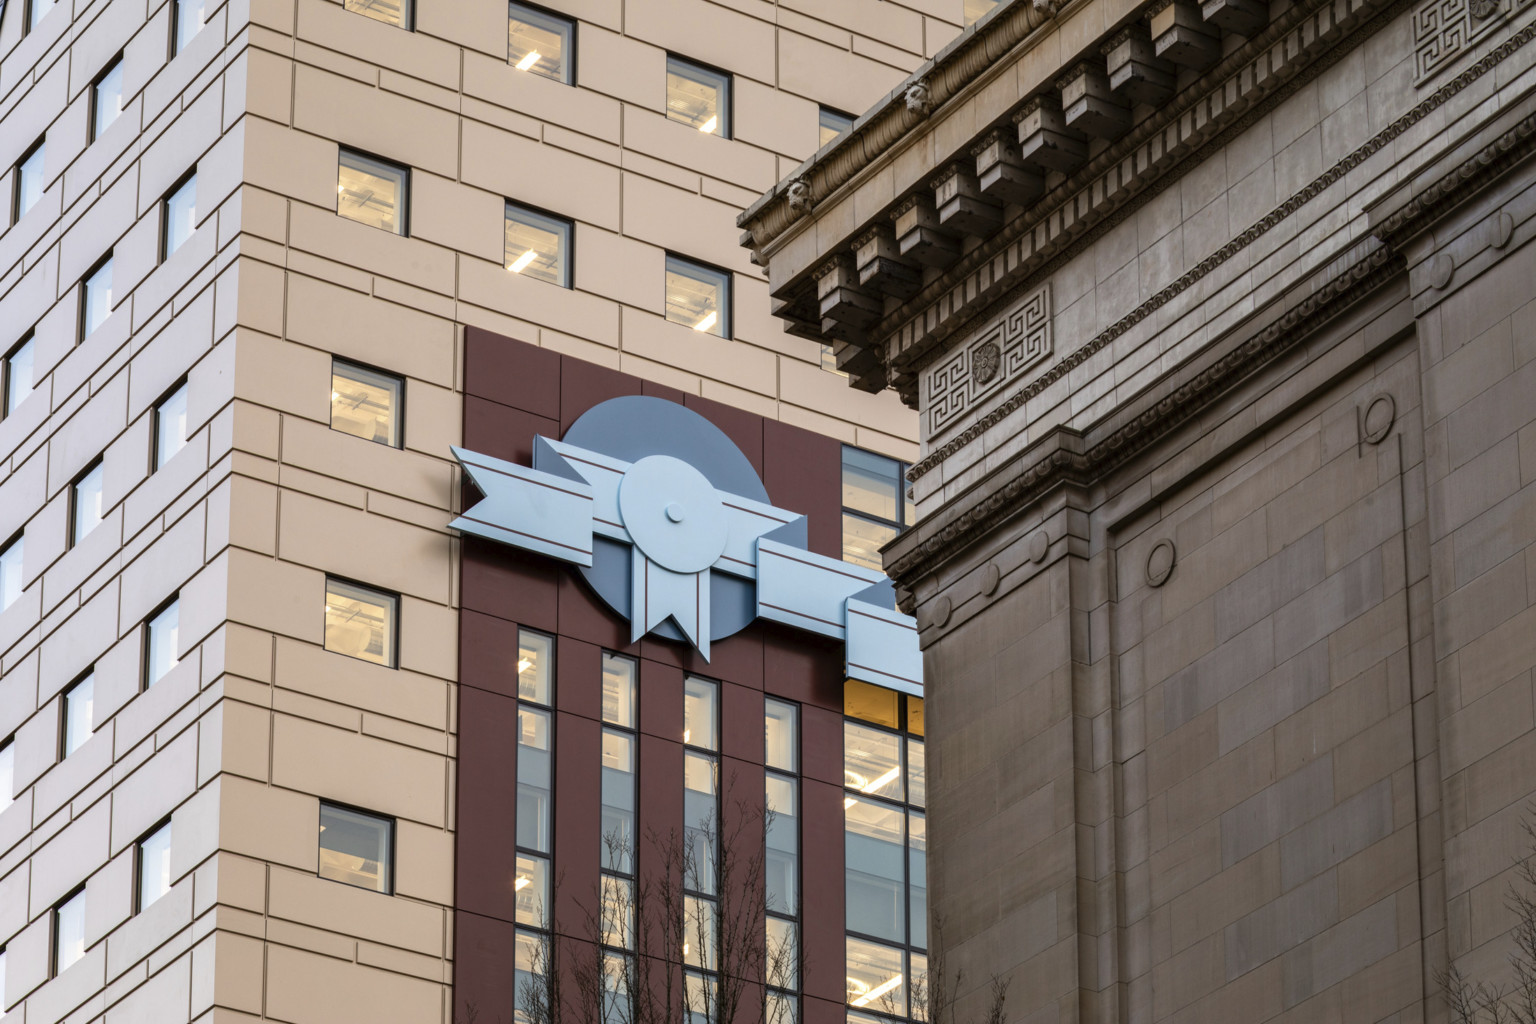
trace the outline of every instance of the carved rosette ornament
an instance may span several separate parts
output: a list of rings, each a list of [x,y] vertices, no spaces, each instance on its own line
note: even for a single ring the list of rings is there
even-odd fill
[[[985,385],[991,382],[996,376],[1001,365],[1001,351],[995,343],[988,342],[977,347],[973,353],[972,376],[975,383],[979,385]]]

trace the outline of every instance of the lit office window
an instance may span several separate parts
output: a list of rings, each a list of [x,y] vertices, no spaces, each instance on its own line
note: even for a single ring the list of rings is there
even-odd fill
[[[771,1019],[789,1024],[798,1019],[797,1005],[799,946],[799,855],[799,764],[798,705],[771,698],[765,699],[765,807],[767,812],[765,835],[765,870],[766,922],[765,970]]]
[[[100,74],[92,86],[90,123],[91,129],[90,141],[97,139],[121,115],[123,108],[123,92],[122,59],[119,54]]]
[[[876,570],[883,569],[879,549],[914,521],[915,515],[912,503],[903,497],[907,464],[847,445],[842,448],[843,559]]]
[[[973,24],[998,6],[1001,0],[964,0],[964,22],[966,26]]]
[[[35,349],[33,335],[30,331],[0,362],[0,418],[10,415],[31,392],[34,385],[34,355]]]
[[[338,185],[338,214],[349,219],[400,235],[406,234],[406,204],[409,172],[404,168],[342,149],[339,156]]]
[[[513,1],[509,6],[509,62],[518,69],[568,84],[574,81],[574,61],[575,23],[571,20]]]
[[[75,480],[71,487],[70,504],[70,545],[79,544],[102,520],[103,463],[99,460]]]
[[[704,134],[711,134],[726,138],[731,138],[730,114],[731,100],[730,95],[731,79],[729,75],[669,55],[667,62],[667,115],[669,119],[686,124]]]
[[[61,974],[85,955],[85,889],[83,885],[55,906],[53,913],[53,976]]]
[[[397,448],[402,446],[402,406],[404,383],[400,378],[339,360],[333,360],[331,408],[331,429]]]
[[[14,737],[10,737],[0,744],[0,812],[12,805],[13,799],[14,773]]]
[[[819,146],[824,146],[852,128],[855,119],[851,116],[824,106],[819,109]]]
[[[399,598],[393,594],[333,578],[326,577],[324,649],[392,668],[395,664],[397,621]]]
[[[28,33],[36,28],[40,22],[56,5],[56,0],[28,0],[26,24]]]
[[[668,254],[665,266],[665,307],[667,320],[723,338],[730,337],[730,303],[731,281],[729,272]]]
[[[171,823],[167,821],[137,843],[137,910],[142,911],[171,890],[171,850],[172,828]]]
[[[191,41],[201,30],[205,23],[205,0],[175,0],[172,7],[173,27],[173,57],[181,53]]]
[[[318,877],[388,894],[392,892],[393,820],[321,801]]]
[[[519,630],[519,655],[516,667],[518,681],[517,790],[515,814],[516,877],[513,885],[517,895],[514,977],[519,1022],[528,1019],[527,998],[544,983],[549,957],[553,909],[549,904],[548,884],[552,849],[553,800],[552,795],[555,656],[554,638],[529,630]]]
[[[603,657],[603,715],[601,787],[602,797],[601,821],[602,861],[605,870],[625,875],[632,875],[636,836],[636,769],[637,765],[636,664],[632,659],[606,653]]]
[[[411,0],[345,0],[345,10],[364,15],[375,20],[399,27],[409,29],[411,25]]]
[[[13,223],[27,213],[40,199],[44,191],[45,157],[45,142],[41,138],[22,157],[16,166],[15,199],[13,213]]]
[[[0,548],[0,611],[10,607],[21,595],[23,588],[24,535],[19,533],[10,542]]]
[[[110,315],[112,308],[112,293],[113,261],[112,254],[108,253],[87,275],[82,282],[81,303],[80,340],[89,337]]]
[[[176,252],[194,233],[196,225],[196,187],[197,179],[195,170],[171,191],[162,204],[162,259],[167,258]]]
[[[147,626],[145,666],[145,688],[152,686],[178,664],[179,598],[174,598],[148,621]]]
[[[187,384],[184,382],[158,403],[154,410],[154,451],[153,466],[157,471],[187,444]]]
[[[719,684],[707,679],[687,675],[684,688],[684,842],[682,872],[684,912],[683,959],[685,967],[685,1021],[701,1024],[711,1019],[716,987],[717,904],[719,863],[718,844],[720,833],[719,776]]]
[[[849,679],[845,684],[844,786],[847,958],[847,1000],[852,1020],[855,1010],[925,1021],[924,986],[919,980],[926,975],[927,922],[924,717],[922,699]]]
[[[541,213],[509,202],[505,206],[505,231],[504,264],[509,272],[565,287],[570,287],[570,268],[569,255],[573,228],[571,221]]]
[[[63,698],[63,729],[62,756],[67,757],[80,748],[93,735],[93,711],[94,673],[90,672],[65,691]]]

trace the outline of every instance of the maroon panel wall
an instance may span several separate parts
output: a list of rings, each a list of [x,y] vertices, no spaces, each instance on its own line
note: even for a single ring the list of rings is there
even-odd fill
[[[648,639],[629,644],[629,624],[611,612],[572,571],[542,558],[473,538],[463,539],[454,1014],[458,1019],[474,1008],[481,1023],[512,1020],[517,631],[520,625],[557,635],[554,871],[562,886],[556,905],[556,930],[575,937],[585,934],[584,910],[598,884],[600,832],[600,657],[604,648],[640,659],[639,831],[682,826],[682,687],[685,672],[722,680],[722,760],[728,790],[762,801],[763,692],[802,704],[805,1024],[833,1024],[843,1019],[842,656],[839,644],[762,622],[714,645],[709,663],[682,644]],[[607,398],[643,393],[682,402],[721,428],[757,468],[775,505],[808,515],[812,551],[840,557],[840,442],[475,328],[466,328],[465,444],[469,449],[528,465],[534,433],[558,437],[586,410]],[[742,841],[761,846],[761,827]],[[639,868],[647,871],[642,837]]]

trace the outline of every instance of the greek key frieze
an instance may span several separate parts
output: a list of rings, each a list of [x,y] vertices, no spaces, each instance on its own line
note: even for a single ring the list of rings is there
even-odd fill
[[[1053,349],[1052,320],[1048,282],[1024,298],[930,370],[924,381],[923,406],[928,418],[929,438],[937,436],[998,389],[1015,380],[1050,355]]]
[[[1488,34],[1508,21],[1509,17],[1529,4],[1532,0],[1428,0],[1414,11],[1412,23],[1414,37],[1415,85],[1422,85]]]

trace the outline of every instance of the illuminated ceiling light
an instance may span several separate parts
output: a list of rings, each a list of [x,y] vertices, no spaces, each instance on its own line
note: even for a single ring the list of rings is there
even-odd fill
[[[891,781],[896,778],[899,773],[899,767],[893,767],[867,784],[860,788],[863,793],[872,793]]]
[[[538,256],[534,250],[528,249],[511,264],[506,268],[513,273],[520,273]]]
[[[853,1001],[852,1005],[862,1007],[868,1005],[870,1002],[901,984],[903,977],[900,973],[868,991]]]
[[[691,730],[686,728],[685,727],[684,736],[684,740],[685,744],[690,742],[691,736]]]
[[[518,71],[527,71],[540,59],[541,55],[537,50],[532,50],[514,65]]]
[[[531,879],[525,876],[520,876],[515,880],[514,890],[519,892],[531,883]]]
[[[346,189],[345,185],[339,184],[337,190],[338,194],[344,194]]]
[[[340,396],[338,392],[333,390],[332,395],[332,402],[339,400]]]
[[[844,805],[845,810],[852,807],[857,801],[853,798],[845,798]]]
[[[718,125],[718,115],[712,115],[707,121],[700,125],[698,130],[702,133],[707,134],[713,134]]]
[[[709,313],[694,326],[693,330],[702,332],[711,330],[717,322],[718,318],[718,313],[713,311]]]
[[[523,658],[518,661],[517,666],[518,673],[521,674],[529,670],[532,665],[532,660],[525,658]]]

